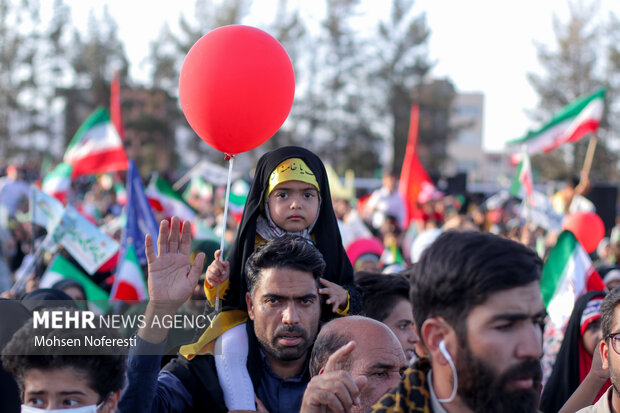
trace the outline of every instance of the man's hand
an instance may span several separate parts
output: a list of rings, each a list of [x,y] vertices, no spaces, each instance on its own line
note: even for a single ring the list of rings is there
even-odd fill
[[[602,385],[609,379],[610,375],[610,369],[603,369],[602,363],[602,359],[600,349],[602,342],[599,342],[595,348],[593,354],[591,366],[590,370],[587,375],[591,377]]]
[[[362,376],[354,379],[344,370],[345,362],[355,347],[355,342],[351,341],[330,356],[324,368],[319,375],[313,377],[309,383],[303,397],[300,413],[320,413],[328,411],[342,413],[351,412],[354,405],[359,405],[359,396],[360,392],[367,383],[367,378]]]
[[[145,315],[147,328],[139,330],[139,336],[148,341],[155,343],[163,341],[167,334],[167,328],[155,329],[149,327],[153,318],[167,315],[174,315],[178,309],[191,295],[197,283],[204,264],[205,254],[201,252],[195,257],[194,264],[190,266],[190,252],[191,238],[189,221],[184,223],[181,230],[179,217],[172,217],[170,228],[168,221],[164,220],[160,223],[157,245],[159,254],[155,254],[151,235],[147,234],[145,238],[146,255],[148,266],[148,283],[149,301]]]

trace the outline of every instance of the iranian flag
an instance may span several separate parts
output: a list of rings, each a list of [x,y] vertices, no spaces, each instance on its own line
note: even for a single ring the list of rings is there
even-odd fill
[[[541,281],[541,291],[546,309],[555,329],[563,329],[571,314],[575,301],[585,292],[605,289],[605,285],[593,266],[589,256],[575,237],[572,232],[566,230],[561,233],[544,266]]]
[[[173,216],[177,216],[183,221],[185,220],[192,221],[196,214],[196,211],[186,203],[182,196],[175,191],[169,183],[157,175],[155,175],[149,184],[145,191],[147,197],[153,209],[164,213],[169,218]]]
[[[136,253],[132,243],[128,243],[124,258],[118,267],[114,282],[110,296],[111,301],[112,300],[137,301],[147,299],[148,293],[146,281],[141,267],[138,261]]]
[[[61,255],[57,255],[42,276],[39,285],[40,288],[51,288],[55,283],[64,279],[71,279],[79,282],[84,289],[88,303],[88,308],[100,314],[105,314],[109,309],[109,296],[107,292],[96,284],[90,277],[65,257]]]
[[[72,177],[87,174],[94,174],[124,170],[128,170],[128,162],[121,139],[116,128],[110,120],[109,112],[104,107],[98,107],[85,121],[78,130],[66,150],[63,160],[73,166]]]
[[[530,206],[535,206],[533,191],[533,183],[532,172],[529,154],[524,149],[522,157],[523,157],[511,185],[510,194],[516,197],[523,198],[528,198]]]
[[[198,175],[193,175],[188,186],[182,195],[183,199],[187,202],[193,198],[197,198],[201,200],[208,201],[212,200],[213,194],[213,186],[209,183],[202,177]]]
[[[230,213],[238,223],[240,223],[247,198],[249,193],[250,186],[244,179],[239,179],[232,184],[231,189],[229,196],[229,205]]]
[[[547,153],[568,142],[576,142],[587,135],[595,132],[599,126],[604,110],[605,89],[601,89],[595,93],[578,99],[563,108],[546,124],[536,131],[531,131],[524,137],[507,142],[507,146],[518,145],[526,145],[528,154]],[[522,156],[519,152],[511,155],[511,163],[518,164],[521,160]]]
[[[53,196],[64,204],[66,204],[67,198],[67,194],[71,187],[71,179],[72,165],[65,162],[61,162],[51,171],[44,177],[42,184],[42,191],[49,195]]]

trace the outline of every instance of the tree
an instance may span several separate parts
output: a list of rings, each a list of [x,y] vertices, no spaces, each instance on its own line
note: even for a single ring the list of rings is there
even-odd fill
[[[184,14],[179,18],[179,32],[173,32],[168,25],[162,27],[158,39],[151,43],[149,61],[151,68],[151,82],[154,87],[163,89],[171,96],[177,97],[179,76],[184,58],[196,41],[211,30],[224,25],[239,24],[247,13],[252,0],[234,0],[215,2],[211,0],[196,0],[193,14],[195,18],[190,21]],[[195,137],[184,140],[183,149],[200,157],[222,160],[222,155],[211,148],[192,132],[181,134],[185,136],[189,135]],[[176,125],[184,130],[183,132],[191,131],[190,126],[179,111],[178,116],[180,123]]]
[[[60,0],[56,0],[52,5],[50,21],[42,22],[40,16],[41,5],[36,0],[23,0],[17,3],[9,0],[0,0],[0,76],[0,152],[7,158],[26,148],[31,151],[38,138],[47,144],[51,127],[54,123],[50,111],[51,104],[54,94],[54,87],[58,82],[63,54],[59,46],[61,37],[67,25],[67,8]]]
[[[110,97],[110,85],[112,78],[117,71],[121,73],[121,79],[127,79],[129,68],[129,62],[124,50],[124,45],[118,35],[118,28],[117,24],[110,14],[105,5],[101,19],[97,18],[94,10],[90,12],[88,30],[84,35],[75,28],[72,35],[69,59],[71,66],[71,77],[70,86],[59,88],[58,95],[65,97],[65,146],[70,141],[84,119],[99,105],[109,107]]]
[[[380,137],[372,128],[370,123],[373,116],[370,99],[366,98],[368,91],[368,78],[365,65],[367,58],[364,48],[365,41],[359,37],[352,24],[352,19],[358,15],[359,0],[326,0],[326,13],[320,23],[320,32],[307,40],[306,53],[302,58],[301,70],[297,74],[297,93],[291,121],[296,127],[296,137],[325,160],[335,166],[341,171],[351,168],[360,176],[372,175],[378,164],[378,142]]]
[[[411,107],[414,100],[413,92],[415,87],[421,85],[432,67],[427,54],[427,42],[430,34],[424,14],[413,16],[414,0],[392,0],[389,20],[380,22],[378,26],[378,39],[374,42],[373,55],[378,57],[378,65],[371,73],[379,104],[375,109],[380,115],[379,122],[392,126],[386,141],[391,142],[392,152],[391,168],[397,171],[401,169],[407,142]],[[427,134],[419,133],[420,146],[432,142],[439,144],[434,149],[438,163],[445,157],[445,143],[448,135],[434,135],[431,139]],[[438,102],[427,100],[428,109],[421,105],[422,115]],[[438,95],[430,94],[426,98]],[[443,148],[443,153],[436,148]],[[422,103],[417,96],[418,103]]]
[[[557,47],[554,51],[542,44],[537,45],[539,61],[547,73],[543,75],[528,73],[528,80],[540,97],[538,107],[530,112],[530,116],[541,123],[547,121],[562,107],[579,97],[593,92],[604,85],[608,89],[606,113],[598,133],[599,138],[591,173],[592,178],[596,180],[605,180],[618,178],[617,166],[618,156],[608,148],[617,140],[618,123],[619,112],[614,102],[620,90],[616,73],[618,50],[617,38],[608,35],[618,32],[618,28],[611,32],[603,30],[605,26],[597,17],[596,8],[587,6],[580,2],[569,3],[570,15],[568,22],[562,23],[558,18],[554,18],[554,30],[557,41]],[[577,174],[583,164],[588,141],[584,139],[580,142],[558,149],[566,152],[565,158],[571,160],[571,167],[565,169]],[[548,163],[544,168],[548,179],[557,176],[559,171],[550,170]],[[610,28],[617,27],[618,21],[612,15],[608,23]],[[536,159],[533,167],[543,169]]]
[[[413,92],[413,97],[420,106],[420,118],[418,134],[418,145],[417,149],[421,163],[429,173],[439,175],[441,174],[443,164],[447,157],[447,143],[455,132],[451,127],[450,116],[455,93],[454,85],[448,80],[434,80],[417,85]],[[404,152],[403,148],[399,151]]]

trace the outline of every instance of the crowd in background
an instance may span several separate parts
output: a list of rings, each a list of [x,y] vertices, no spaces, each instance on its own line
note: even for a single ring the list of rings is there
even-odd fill
[[[345,249],[356,273],[356,279],[365,289],[373,289],[374,281],[365,277],[369,273],[389,275],[406,273],[419,259],[421,254],[444,230],[455,229],[488,232],[517,241],[532,248],[544,261],[555,244],[560,231],[551,231],[529,221],[521,214],[522,200],[508,196],[500,202],[488,203],[489,194],[444,194],[434,187],[423,188],[418,199],[418,207],[409,222],[404,200],[398,195],[396,174],[385,173],[380,188],[366,193],[359,192],[353,197],[332,193],[333,204]],[[48,288],[60,290],[76,301],[88,299],[85,289],[76,282],[67,282],[41,286],[40,282],[54,256],[59,253],[79,267],[78,263],[62,248],[54,254],[48,252],[32,258],[45,235],[45,230],[31,223],[29,203],[31,185],[40,186],[41,178],[33,165],[7,165],[0,181],[0,297],[25,301],[35,298],[62,299],[67,297],[49,292]],[[228,217],[224,217],[224,187],[217,187],[211,191],[185,191],[185,201],[197,212],[192,221],[193,252],[207,252],[207,265],[219,243],[225,223],[224,239],[228,245],[233,243],[240,218],[238,211],[230,210]],[[74,182],[69,200],[86,218],[116,240],[120,241],[124,221],[123,210],[125,200],[108,176],[85,176]],[[589,256],[610,290],[620,282],[620,219]],[[559,205],[558,212],[568,212],[571,202],[574,208],[592,208],[585,196],[587,192],[576,183],[567,181],[567,185],[557,193],[554,200]],[[90,277],[100,287],[108,293],[113,286],[118,254]],[[562,337],[546,344],[544,364],[545,381],[551,376],[557,353],[562,354]],[[203,288],[197,288],[192,303],[184,310],[196,313],[202,312]],[[598,331],[600,336],[600,322],[582,324],[581,336]],[[165,212],[154,209],[156,220],[169,219]],[[22,290],[12,288],[20,278],[27,280]],[[588,301],[575,307],[581,314]],[[591,363],[594,350],[590,347],[587,362]],[[414,348],[406,348],[409,357]],[[41,292],[44,287],[48,295]],[[371,290],[364,294],[373,295]]]

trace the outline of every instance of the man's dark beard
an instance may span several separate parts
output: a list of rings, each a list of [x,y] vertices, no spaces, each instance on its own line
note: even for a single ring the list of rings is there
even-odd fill
[[[542,369],[539,359],[526,359],[498,376],[494,369],[480,359],[474,356],[468,346],[460,347],[455,366],[458,374],[458,394],[463,402],[475,412],[490,412],[531,413],[537,411],[539,400],[539,388],[542,377]],[[508,383],[516,379],[527,379],[532,378],[534,382],[532,389],[516,389],[508,388]]]
[[[278,360],[285,361],[291,361],[298,360],[306,354],[312,343],[308,338],[308,334],[306,330],[299,326],[288,326],[279,328],[275,332],[274,337],[271,341],[271,343],[267,343],[259,338],[260,343],[263,351]],[[301,336],[302,340],[299,345],[292,347],[282,347],[277,344],[278,336],[283,333],[295,333]]]

